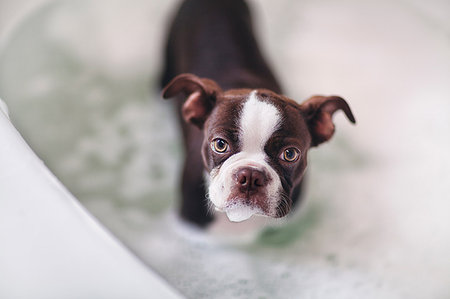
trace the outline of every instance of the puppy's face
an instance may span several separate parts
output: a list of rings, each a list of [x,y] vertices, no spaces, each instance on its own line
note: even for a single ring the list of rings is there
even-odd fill
[[[297,105],[271,92],[264,90],[237,90],[223,93],[218,97],[214,108],[205,123],[204,128],[205,136],[202,151],[204,162],[209,175],[209,198],[216,209],[226,212],[231,221],[242,221],[255,214],[264,215],[272,217],[282,217],[289,212],[292,202],[290,197],[292,188],[298,184],[306,167],[306,154],[311,142],[306,121],[301,116]]]
[[[255,214],[277,218],[285,216],[292,208],[292,191],[300,183],[307,164],[307,149],[331,138],[335,128],[330,118],[336,110],[342,109],[353,123],[353,115],[344,100],[338,97],[314,97],[300,105],[285,97],[264,89],[252,90],[242,89],[223,92],[214,81],[199,78],[193,75],[184,74],[175,78],[164,90],[164,96],[169,97],[183,91],[187,97],[182,110],[185,120],[202,128],[204,132],[202,154],[208,181],[208,197],[214,208],[227,214],[231,221],[243,221]]]

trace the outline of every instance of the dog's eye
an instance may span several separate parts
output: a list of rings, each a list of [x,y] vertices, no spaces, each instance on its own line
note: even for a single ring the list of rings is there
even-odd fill
[[[295,162],[299,159],[300,153],[300,152],[298,149],[294,148],[289,148],[285,150],[284,150],[280,157],[283,160],[289,162]]]
[[[217,153],[225,153],[228,149],[228,143],[224,140],[219,138],[212,140],[211,146],[212,150],[216,152]]]

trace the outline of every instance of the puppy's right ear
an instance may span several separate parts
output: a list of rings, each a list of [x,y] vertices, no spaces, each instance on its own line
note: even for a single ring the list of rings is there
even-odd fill
[[[223,92],[216,82],[212,80],[204,78],[200,78],[192,74],[182,74],[177,76],[166,85],[162,92],[163,98],[170,98],[182,93],[187,98],[182,107],[182,115],[185,121],[193,124],[202,129],[204,123],[215,105],[217,94]]]

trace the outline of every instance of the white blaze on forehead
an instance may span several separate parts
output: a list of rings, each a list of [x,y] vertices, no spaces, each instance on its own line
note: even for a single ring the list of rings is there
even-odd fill
[[[259,100],[257,96],[256,90],[251,92],[250,96],[244,105],[241,113],[240,126],[240,139],[243,152],[249,152],[253,153],[260,152],[260,153],[264,151],[264,146],[274,131],[278,129],[281,119],[278,109],[274,105]]]

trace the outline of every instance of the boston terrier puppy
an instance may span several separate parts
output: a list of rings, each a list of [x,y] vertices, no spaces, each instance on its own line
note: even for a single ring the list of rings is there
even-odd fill
[[[164,87],[162,94],[164,98],[176,97],[178,110],[181,121],[186,155],[183,169],[181,215],[184,219],[204,227],[214,219],[213,210],[225,212],[231,222],[239,222],[256,215],[278,218],[287,215],[298,200],[307,163],[307,154],[310,147],[314,147],[332,138],[335,128],[331,118],[336,111],[342,110],[351,122],[355,124],[355,119],[346,101],[338,96],[314,96],[300,104],[281,94],[281,89],[259,50],[252,28],[249,9],[243,0],[186,0],[182,4],[172,24],[166,48],[165,67],[162,83]]]

